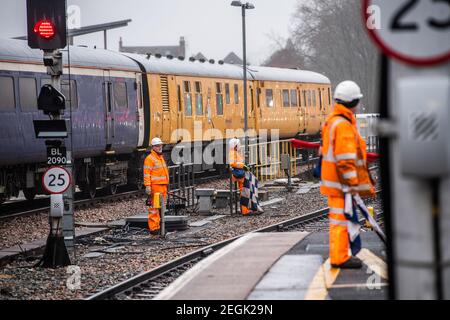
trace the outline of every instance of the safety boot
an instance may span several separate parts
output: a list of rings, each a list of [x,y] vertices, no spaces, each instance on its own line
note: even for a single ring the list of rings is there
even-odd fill
[[[360,269],[362,266],[362,262],[359,258],[352,256],[350,259],[343,263],[339,265],[334,264],[330,265],[334,268],[349,269]]]

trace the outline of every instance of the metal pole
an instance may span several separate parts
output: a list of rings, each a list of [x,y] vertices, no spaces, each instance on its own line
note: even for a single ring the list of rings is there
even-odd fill
[[[107,47],[107,30],[104,30],[104,48],[106,51]]]
[[[245,155],[245,163],[248,164],[249,162],[249,150],[248,127],[248,117],[247,94],[247,68],[246,45],[246,31],[245,12],[246,8],[244,3],[242,6],[242,18],[243,40],[243,70],[244,92],[244,120],[245,142],[245,147],[244,151]]]

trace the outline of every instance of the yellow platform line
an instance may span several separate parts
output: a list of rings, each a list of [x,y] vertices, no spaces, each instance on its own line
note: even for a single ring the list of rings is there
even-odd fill
[[[328,294],[328,289],[332,287],[341,269],[332,268],[330,264],[330,259],[327,259],[325,263],[319,267],[319,268],[308,288],[307,292],[304,299],[307,300],[325,300]]]
[[[384,279],[388,279],[387,264],[380,258],[372,252],[369,250],[364,248],[358,253],[357,257],[361,259],[371,270]]]

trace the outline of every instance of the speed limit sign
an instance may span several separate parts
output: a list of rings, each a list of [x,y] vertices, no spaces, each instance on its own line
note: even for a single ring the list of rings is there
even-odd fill
[[[45,173],[42,178],[43,186],[46,191],[51,194],[61,194],[65,192],[70,187],[71,183],[71,177],[68,171],[61,167],[50,167]]]
[[[368,30],[375,43],[381,48],[386,55],[410,64],[417,65],[431,65],[444,62],[450,60],[450,0],[365,0],[365,4],[363,8]]]

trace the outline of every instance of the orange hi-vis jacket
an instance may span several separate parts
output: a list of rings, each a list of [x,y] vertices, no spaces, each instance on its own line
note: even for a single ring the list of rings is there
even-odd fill
[[[367,162],[366,143],[357,130],[356,119],[352,111],[340,104],[336,104],[334,110],[328,117],[323,127],[322,134],[322,143],[323,141],[322,156],[321,193],[327,196],[344,197],[343,191],[346,186],[352,191],[356,191],[362,196],[372,196],[376,193],[368,171]]]
[[[158,154],[153,150],[146,158],[144,162],[144,186],[161,185],[169,185],[169,177],[168,168],[165,161],[163,156]]]
[[[244,160],[240,153],[236,150],[232,149],[229,153],[229,157],[230,167],[238,169],[243,169],[245,164],[244,161]]]

